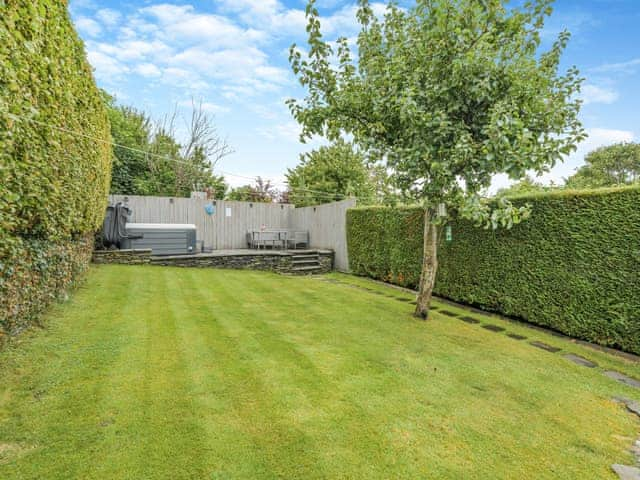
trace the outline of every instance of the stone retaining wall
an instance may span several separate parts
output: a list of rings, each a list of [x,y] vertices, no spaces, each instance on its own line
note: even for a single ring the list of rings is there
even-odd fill
[[[319,252],[319,261],[321,268],[322,273],[328,273],[334,269],[334,252]]]
[[[218,253],[187,255],[161,256],[151,256],[151,250],[109,250],[93,251],[93,262],[99,264],[128,264],[132,265],[147,264],[163,266],[170,266],[204,268],[220,268],[271,271],[286,274],[316,274],[327,273],[333,270],[334,252],[327,250],[317,251],[319,268],[309,271],[299,272],[294,270],[293,256],[300,252],[293,251],[255,252],[247,251],[240,253]]]
[[[316,274],[327,273],[333,270],[334,253],[330,251],[318,251],[319,268],[312,271],[298,272],[294,271],[293,258],[296,252],[287,252],[260,253],[224,254],[204,254],[183,256],[153,257],[151,263],[155,265],[188,267],[205,268],[217,268],[244,269],[270,271],[286,274]]]
[[[292,256],[276,253],[272,255],[261,254],[257,255],[205,255],[158,257],[154,257],[151,263],[154,265],[188,267],[211,268],[247,269],[256,270],[272,271],[280,273],[290,273],[292,266]]]
[[[134,265],[147,264],[151,263],[151,259],[152,249],[144,249],[130,250],[124,249],[122,250],[97,250],[93,252],[92,262],[98,264],[125,264]]]

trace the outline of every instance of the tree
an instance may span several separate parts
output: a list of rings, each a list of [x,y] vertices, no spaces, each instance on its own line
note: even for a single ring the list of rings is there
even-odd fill
[[[601,147],[588,153],[585,158],[585,165],[579,168],[576,173],[567,179],[566,184],[567,188],[591,188],[630,184],[640,181],[640,143],[618,143],[613,145]]]
[[[288,197],[290,202],[300,206],[306,206],[340,200],[352,196],[357,197],[361,203],[375,203],[378,194],[375,173],[367,168],[365,157],[361,152],[355,151],[351,145],[340,138],[334,143],[300,155],[300,162],[295,168],[287,170],[286,177],[289,188]]]
[[[258,176],[254,185],[245,185],[231,190],[227,197],[228,200],[239,201],[257,202],[270,203],[275,201],[279,197],[277,189],[273,186],[269,180],[264,180],[259,176]]]
[[[151,121],[145,114],[130,107],[115,105],[115,99],[102,90],[103,98],[105,102],[111,126],[111,135],[114,143],[113,154],[114,158],[110,192],[117,194],[139,194],[137,181],[146,176],[148,169],[148,162],[146,156],[139,151],[149,151],[149,141],[151,129]]]
[[[209,190],[214,192],[216,198],[223,198],[227,188],[224,178],[213,174],[213,169],[219,160],[231,152],[230,147],[218,134],[213,121],[202,109],[202,104],[193,103],[190,121],[187,125],[188,134],[185,144],[181,145],[176,138],[175,125],[177,116],[176,112],[159,122],[155,122],[143,112],[130,107],[117,105],[114,98],[103,92],[103,97],[107,106],[112,128],[114,163],[111,187],[111,193],[136,195],[155,195],[188,197],[193,190]]]
[[[511,197],[555,190],[560,188],[553,184],[546,186],[532,178],[530,175],[526,175],[522,180],[507,187],[499,189],[496,196],[501,197]]]
[[[438,227],[444,221],[436,212],[445,213],[443,206],[488,227],[510,226],[527,216],[526,207],[515,208],[506,200],[491,204],[480,198],[479,192],[488,187],[494,174],[505,173],[512,179],[522,178],[527,171],[544,172],[575,148],[576,143],[584,138],[584,131],[578,119],[580,101],[576,98],[582,81],[575,66],[562,75],[558,71],[559,60],[569,38],[568,32],[562,32],[549,51],[540,52],[540,33],[546,17],[551,14],[551,0],[532,0],[520,8],[506,9],[506,0],[418,0],[408,11],[389,3],[383,20],[376,18],[367,0],[359,0],[357,18],[361,29],[357,39],[358,60],[355,64],[346,38],[338,38],[336,51],[322,38],[319,14],[313,0],[307,5],[308,54],[304,54],[293,45],[290,51],[290,65],[308,94],[304,99],[287,101],[292,114],[302,126],[301,141],[318,134],[334,140],[346,134],[369,156],[384,159],[397,187],[409,198],[422,202],[425,207],[424,257],[416,315],[426,319],[437,268]]]

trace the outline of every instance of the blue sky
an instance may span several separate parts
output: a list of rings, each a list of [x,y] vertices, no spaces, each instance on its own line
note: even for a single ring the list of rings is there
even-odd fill
[[[301,45],[305,40],[304,0],[129,0],[70,0],[70,11],[86,47],[98,84],[115,95],[123,103],[143,109],[156,118],[170,113],[176,105],[186,114],[193,98],[202,101],[206,110],[214,115],[221,134],[227,137],[235,152],[220,163],[217,169],[240,176],[225,175],[232,186],[247,183],[243,176],[270,178],[282,187],[286,168],[295,166],[301,153],[314,147],[298,143],[298,128],[284,104],[285,99],[304,95],[288,67],[288,48],[294,41]],[[564,27],[573,34],[564,56],[563,67],[577,66],[586,80],[583,90],[584,105],[581,116],[589,137],[575,153],[542,180],[560,182],[581,164],[585,153],[598,146],[619,141],[637,141],[640,136],[640,27],[640,0],[557,0],[552,17],[548,20],[543,36],[547,45]],[[355,0],[319,0],[325,35],[330,39],[356,36]],[[495,187],[507,184],[506,178],[495,178]],[[384,1],[373,5],[379,12],[384,9]]]

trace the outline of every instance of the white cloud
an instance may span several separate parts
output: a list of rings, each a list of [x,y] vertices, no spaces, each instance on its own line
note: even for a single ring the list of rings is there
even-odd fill
[[[589,104],[598,103],[610,104],[615,102],[619,97],[618,93],[614,90],[590,84],[587,84],[582,87],[581,96],[585,105]]]
[[[292,76],[289,70],[275,65],[260,45],[269,38],[267,33],[251,26],[242,26],[225,16],[199,12],[192,5],[176,5],[165,3],[142,8],[125,18],[118,18],[119,13],[109,9],[101,9],[94,15],[108,25],[122,24],[115,32],[115,39],[108,42],[92,40],[87,41],[88,56],[96,62],[95,66],[98,79],[114,84],[114,78],[124,72],[132,73],[148,78],[159,78],[162,83],[191,91],[210,88],[214,80],[219,93],[229,98],[244,98],[267,92],[275,92],[283,86],[292,84]],[[244,1],[244,7],[266,12],[273,8],[280,9],[280,4],[275,0],[268,0],[264,3]],[[99,24],[89,18],[99,28]]]
[[[69,8],[71,12],[76,12],[80,10],[86,9],[90,9],[95,8],[95,3],[91,0],[71,0],[69,3]]]
[[[220,90],[226,93],[232,93],[240,97],[253,96],[262,92],[275,91],[289,82],[289,71],[269,65],[267,55],[256,47],[242,47],[212,51],[195,46],[178,53],[168,60],[171,65],[200,74],[205,77],[221,81]]]
[[[164,59],[168,56],[173,54],[173,50],[166,44],[159,40],[149,40],[125,39],[114,43],[100,42],[88,42],[87,47],[89,51],[95,50],[123,62],[140,61],[150,58]]]
[[[163,70],[161,80],[164,84],[187,90],[194,93],[200,93],[210,88],[209,84],[197,74],[191,71],[174,67],[168,67]]]
[[[604,64],[594,68],[590,69],[591,72],[600,73],[604,73],[611,72],[631,74],[636,72],[640,66],[640,58],[636,58],[628,61],[616,63],[612,63]]]
[[[203,102],[196,102],[195,105],[196,108],[201,107],[203,111],[207,113],[214,114],[225,113],[229,111],[229,108],[210,102],[201,101]],[[186,108],[190,110],[195,106],[192,100],[186,100],[178,102],[178,106]]]
[[[91,37],[96,37],[100,35],[102,31],[102,29],[99,23],[92,19],[87,17],[81,16],[75,21],[75,25],[79,32],[83,33]]]
[[[145,77],[154,78],[160,77],[162,74],[161,70],[155,65],[151,63],[141,63],[135,67],[135,72]]]
[[[288,121],[287,122],[271,125],[267,127],[262,127],[257,129],[258,134],[267,139],[272,140],[282,140],[299,143],[299,136],[301,132],[301,127],[296,121]]]
[[[213,48],[234,47],[243,44],[252,44],[264,36],[259,32],[251,29],[243,29],[226,17],[209,14],[196,13],[191,5],[183,6],[161,4],[141,9],[141,13],[153,17],[162,27],[159,36],[166,37],[183,44],[196,42],[201,46],[205,43]]]
[[[225,11],[237,13],[243,22],[256,28],[262,30],[277,34],[297,32],[304,32],[306,21],[304,11],[299,9],[287,9],[279,0],[222,0],[220,3]]]
[[[129,68],[125,65],[121,63],[116,59],[101,52],[93,50],[89,50],[87,56],[90,63],[94,68],[97,76],[109,83],[113,82],[120,76],[130,71]]]
[[[121,21],[122,15],[118,11],[108,8],[104,8],[97,11],[95,16],[102,24],[108,27],[115,27]]]

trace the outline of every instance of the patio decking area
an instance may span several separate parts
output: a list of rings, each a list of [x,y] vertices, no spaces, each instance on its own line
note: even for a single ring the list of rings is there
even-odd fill
[[[222,249],[209,252],[185,255],[157,256],[152,255],[150,250],[107,250],[94,252],[93,259],[94,263],[105,264],[145,264],[182,267],[244,269],[271,271],[286,274],[315,274],[326,273],[333,270],[334,251],[326,249],[306,249],[302,250],[286,249]]]

